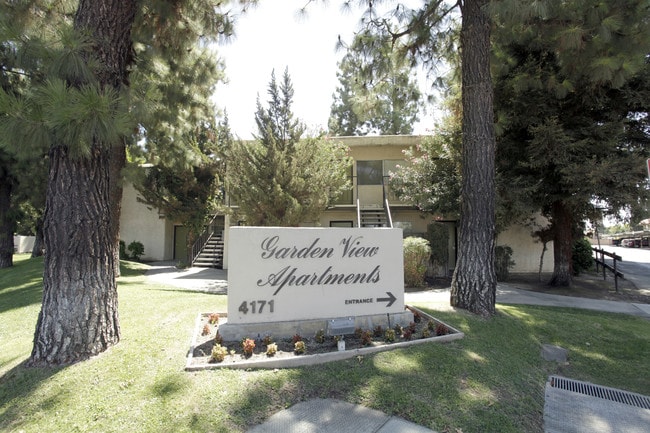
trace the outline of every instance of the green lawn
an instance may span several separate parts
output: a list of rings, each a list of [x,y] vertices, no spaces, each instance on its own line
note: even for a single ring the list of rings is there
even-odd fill
[[[122,341],[104,354],[83,363],[56,369],[26,369],[22,365],[29,355],[41,298],[42,260],[15,255],[15,268],[0,270],[0,431],[49,432],[242,432],[263,421],[274,412],[313,397],[331,397],[371,407],[442,432],[542,432],[543,388],[549,374],[557,374],[650,395],[650,376],[647,369],[650,352],[650,321],[628,316],[564,309],[499,305],[497,317],[487,321],[461,312],[431,312],[437,317],[466,333],[466,338],[445,344],[427,344],[319,366],[272,371],[214,370],[188,373],[183,370],[197,312],[226,310],[226,296],[178,291],[172,287],[147,284],[142,274],[146,266],[125,262],[119,284]],[[558,365],[540,359],[541,343],[554,343],[570,350],[569,365]]]

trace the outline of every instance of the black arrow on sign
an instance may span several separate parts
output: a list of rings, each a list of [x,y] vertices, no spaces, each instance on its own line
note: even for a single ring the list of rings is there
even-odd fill
[[[386,292],[386,294],[390,297],[386,298],[378,298],[377,297],[376,302],[388,302],[388,304],[386,306],[387,308],[391,306],[395,301],[397,298],[391,293],[393,292]]]

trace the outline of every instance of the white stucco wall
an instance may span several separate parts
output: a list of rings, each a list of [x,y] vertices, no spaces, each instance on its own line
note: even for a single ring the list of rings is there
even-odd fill
[[[173,255],[173,224],[159,214],[158,210],[147,206],[137,200],[138,193],[130,183],[124,186],[122,202],[122,209],[120,221],[120,239],[124,241],[127,246],[134,241],[138,241],[143,244],[145,250],[141,260],[146,261],[152,261],[171,260]]]
[[[32,252],[35,240],[35,236],[23,236],[17,235],[13,237],[14,249],[14,253],[30,253]]]
[[[515,262],[514,267],[510,269],[510,273],[526,273],[539,272],[539,263],[543,248],[543,244],[532,237],[530,233],[534,230],[524,225],[513,225],[499,235],[497,239],[497,245],[508,246],[513,249],[513,254],[512,258]],[[553,255],[553,241],[546,244],[547,249],[544,255],[544,260],[542,272],[552,272],[554,264]],[[540,216],[535,220],[539,224],[544,224],[544,218]]]

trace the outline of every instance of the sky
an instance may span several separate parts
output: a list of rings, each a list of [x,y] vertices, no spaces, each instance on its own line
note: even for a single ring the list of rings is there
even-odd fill
[[[219,108],[227,110],[231,129],[236,137],[249,140],[256,131],[254,116],[258,94],[263,106],[267,106],[268,96],[267,91],[273,69],[279,84],[287,67],[294,87],[293,111],[295,116],[302,120],[310,132],[326,129],[334,93],[338,84],[337,63],[344,56],[344,51],[335,49],[339,34],[345,42],[350,42],[358,25],[361,15],[361,11],[341,12],[339,1],[319,2],[309,5],[306,17],[298,13],[308,0],[265,0],[239,18],[235,26],[236,35],[232,40],[217,47],[218,56],[225,61],[228,83],[218,85],[213,99]],[[414,133],[424,133],[418,124]]]

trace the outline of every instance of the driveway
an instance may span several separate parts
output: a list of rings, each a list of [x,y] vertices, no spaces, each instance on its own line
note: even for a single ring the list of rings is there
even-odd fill
[[[646,248],[634,248],[607,246],[600,247],[606,251],[614,253],[622,257],[622,261],[617,263],[617,267],[624,275],[625,279],[631,281],[637,289],[647,295],[650,295],[650,249]],[[611,259],[608,259],[608,263],[611,263]]]

